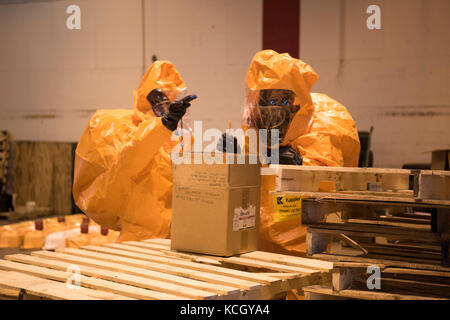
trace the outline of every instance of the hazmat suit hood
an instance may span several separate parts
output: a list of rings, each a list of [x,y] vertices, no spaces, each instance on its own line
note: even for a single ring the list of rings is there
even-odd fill
[[[297,137],[301,132],[297,129],[303,126],[299,117],[301,115],[306,116],[310,115],[314,107],[310,93],[312,87],[319,77],[312,68],[312,67],[300,60],[293,58],[287,53],[280,54],[272,50],[263,50],[255,54],[250,64],[246,78],[246,85],[247,93],[242,120],[244,127],[257,127],[259,114],[261,110],[259,104],[262,90],[289,90],[294,96],[293,105],[297,106],[297,110],[291,115],[286,128],[282,128],[282,141],[281,145],[285,145]]]
[[[351,166],[357,166],[358,162],[360,147],[358,135],[355,123],[347,109],[337,101],[323,94],[312,94],[311,89],[319,77],[310,65],[285,53],[280,54],[272,50],[263,50],[256,53],[251,62],[247,73],[246,82],[247,95],[242,116],[242,124],[244,128],[255,128],[259,111],[260,94],[261,90],[275,90],[280,89],[289,90],[295,94],[294,104],[300,107],[292,116],[282,140],[281,146],[289,145],[302,157],[304,165]]]
[[[156,117],[151,105],[147,98],[148,94],[153,91],[151,90],[158,89],[171,101],[173,101],[181,96],[187,89],[186,85],[180,74],[174,65],[174,64],[169,61],[155,61],[146,72],[141,81],[138,88],[134,93],[133,101],[134,105],[134,113],[133,121],[137,123],[146,117]]]
[[[295,100],[294,104],[298,104],[304,106],[312,104],[310,93],[312,87],[318,79],[318,75],[314,71],[312,67],[300,60],[293,58],[287,53],[280,54],[272,50],[264,50],[255,54],[252,60],[247,73],[246,80],[247,89],[251,92],[255,92],[264,89],[287,89],[295,92]]]

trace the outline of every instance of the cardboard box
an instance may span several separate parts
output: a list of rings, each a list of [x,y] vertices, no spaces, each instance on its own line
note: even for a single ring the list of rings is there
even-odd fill
[[[249,157],[219,153],[212,156],[208,154],[194,153],[184,156],[191,159],[191,163],[172,164],[173,180],[173,196],[171,238],[171,249],[175,250],[222,256],[228,256],[257,250],[259,222],[260,196],[260,163],[249,164]],[[213,157],[223,157],[223,164],[212,163]],[[230,156],[234,158],[234,164],[227,164],[225,160]],[[237,164],[238,157],[246,164]]]

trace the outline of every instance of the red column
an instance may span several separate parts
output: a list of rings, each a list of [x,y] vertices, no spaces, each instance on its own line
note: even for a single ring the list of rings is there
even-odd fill
[[[280,53],[288,53],[295,58],[299,58],[300,16],[300,0],[263,0],[263,49],[272,49]]]

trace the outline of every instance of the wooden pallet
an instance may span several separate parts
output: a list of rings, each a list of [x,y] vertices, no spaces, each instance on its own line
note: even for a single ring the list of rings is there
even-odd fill
[[[356,199],[348,192],[366,192],[360,195],[360,200],[366,200],[383,201],[387,198],[397,198],[398,201],[450,205],[450,172],[441,170],[416,170],[372,168],[319,167],[311,166],[300,166],[270,165],[276,174],[276,192],[299,192],[314,193],[319,192],[318,187],[320,181],[333,181],[336,186],[336,193],[329,194],[323,193],[323,197],[333,198],[340,197],[340,199]],[[366,190],[369,183],[374,183],[379,184],[381,189],[377,193],[371,194]],[[382,193],[389,193],[388,195]]]
[[[401,200],[397,197],[386,196],[366,197],[363,192],[348,194],[340,194],[299,192],[295,195],[303,197],[302,204],[302,225],[308,226],[307,239],[307,251],[310,256],[319,253],[324,253],[375,258],[419,261],[432,264],[440,264],[444,266],[449,266],[450,215],[450,206],[446,205],[447,201],[437,200],[422,202]],[[421,208],[428,212],[417,212]]]
[[[391,266],[388,261],[356,262],[335,262],[332,272],[332,286],[329,288],[322,286],[313,286],[305,289],[307,299],[322,299],[339,298],[396,300],[413,299],[417,300],[438,299],[450,299],[450,270],[431,270],[412,268],[408,265],[400,266]],[[377,267],[380,273],[379,282],[379,286],[374,288],[369,289],[367,282],[373,283],[373,267]]]
[[[449,290],[447,283],[440,278],[436,278],[436,273],[449,274],[450,206],[450,171],[384,169],[376,168],[351,168],[272,166],[276,173],[276,190],[273,194],[294,195],[302,198],[302,225],[308,227],[306,242],[307,252],[310,257],[336,262],[333,271],[333,287],[314,286],[305,289],[305,294],[309,297],[376,299],[425,299],[439,297],[439,290]],[[383,285],[387,290],[381,292],[370,291],[361,279],[365,279],[362,272],[369,265],[389,266],[384,272],[392,272],[383,278]],[[438,281],[433,283],[432,278]]]
[[[234,299],[274,299],[283,298],[292,288],[300,291],[304,286],[323,283],[329,280],[332,263],[317,260],[256,251],[238,256],[225,258],[170,251],[170,240],[164,239],[141,240],[95,246],[87,246],[80,249],[69,248],[58,252],[36,251],[29,255],[21,254],[7,255],[0,262],[0,287],[13,292],[19,297],[37,297],[51,299]],[[79,281],[78,290],[68,289],[67,281]],[[78,271],[79,275],[73,272]]]
[[[412,258],[417,254],[424,258],[423,262],[432,263],[436,260],[444,266],[450,266],[450,172],[435,170],[416,170],[365,168],[302,167],[288,166],[271,166],[276,172],[277,182],[275,194],[294,195],[302,198],[302,225],[308,226],[307,246],[308,254],[326,253],[355,256],[362,255],[372,258],[380,258],[393,259],[395,255],[400,260]],[[404,249],[409,240],[420,240],[427,246],[439,246],[439,252],[426,250],[419,245],[415,250],[411,247]],[[331,187],[336,186],[334,192],[319,192],[319,184],[326,180]],[[378,238],[390,244],[399,244],[386,246],[375,243]],[[416,214],[418,207],[429,213],[422,215]]]
[[[363,290],[356,290],[350,289],[337,292],[330,288],[323,286],[318,285],[303,287],[305,295],[305,300],[355,300],[353,299],[362,300],[442,300],[438,298],[433,298],[420,296],[391,293],[373,291]]]

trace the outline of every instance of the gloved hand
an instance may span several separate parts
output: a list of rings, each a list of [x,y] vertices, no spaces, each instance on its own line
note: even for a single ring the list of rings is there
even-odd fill
[[[171,103],[170,103],[168,111],[163,115],[162,120],[163,125],[167,127],[169,130],[173,131],[177,128],[179,120],[183,117],[186,112],[186,109],[190,106],[190,102],[183,102],[182,100],[178,100]]]
[[[302,158],[292,147],[288,146],[281,146],[279,149],[279,164],[290,165],[302,165]]]
[[[234,136],[229,135],[225,132],[220,138],[216,146],[216,150],[224,152],[227,153],[235,153],[239,154],[241,153],[240,146],[237,140]],[[233,149],[229,150],[227,148],[227,144],[234,147]]]

